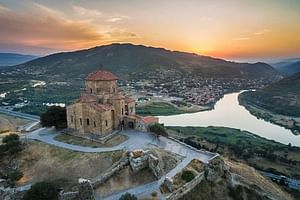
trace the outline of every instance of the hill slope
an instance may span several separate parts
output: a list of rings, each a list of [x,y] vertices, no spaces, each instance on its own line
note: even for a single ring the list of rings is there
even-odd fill
[[[274,83],[263,89],[252,92],[248,92],[241,94],[241,97],[249,103],[253,104],[271,111],[275,113],[280,114],[293,116],[300,117],[300,72],[294,75],[283,79],[278,82]]]
[[[298,72],[300,72],[300,58],[293,58],[295,59],[290,59],[282,61],[283,62],[275,63],[271,64],[273,67],[282,73],[288,75],[292,75]]]
[[[38,57],[30,55],[28,55],[16,54],[12,53],[0,53],[0,67],[3,66],[11,66],[20,64],[34,59]]]
[[[50,76],[54,75],[63,79],[82,78],[92,71],[98,69],[106,69],[111,71],[123,78],[128,78],[125,74],[131,78],[139,72],[143,72],[152,71],[158,68],[165,70],[171,69],[185,73],[210,77],[237,78],[245,78],[249,79],[260,78],[272,79],[279,74],[270,65],[263,63],[247,64],[249,63],[238,63],[230,62],[220,59],[188,53],[165,50],[167,49],[148,47],[140,45],[124,44],[112,44],[73,52],[59,53],[36,59],[17,66],[10,70],[16,70],[20,73],[26,74],[45,75]]]
[[[300,72],[300,61],[294,63],[287,65],[286,65],[282,67],[278,68],[278,70],[286,74],[291,75],[296,74],[294,73]]]

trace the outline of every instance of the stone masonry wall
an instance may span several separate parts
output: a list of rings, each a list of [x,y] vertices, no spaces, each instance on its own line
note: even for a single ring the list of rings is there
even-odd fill
[[[194,178],[194,179],[184,185],[179,189],[175,191],[173,191],[170,195],[165,198],[168,200],[177,200],[184,196],[186,194],[199,184],[204,178],[204,172],[203,172],[199,174]]]
[[[102,184],[104,182],[108,179],[114,174],[122,169],[127,165],[129,164],[129,160],[127,156],[125,156],[116,163],[109,169],[103,174],[100,176],[95,178],[92,182],[93,189],[94,188],[95,188]]]

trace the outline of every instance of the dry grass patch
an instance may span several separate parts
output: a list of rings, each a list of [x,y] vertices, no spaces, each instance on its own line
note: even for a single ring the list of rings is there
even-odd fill
[[[104,144],[90,140],[74,136],[66,134],[63,134],[59,135],[54,138],[55,140],[70,144],[97,148],[98,147],[110,147],[115,146],[121,143],[122,143],[128,139],[127,136],[120,134],[118,134],[114,136],[110,139],[105,142]]]
[[[148,183],[156,180],[150,169],[146,168],[136,173],[133,172],[129,166],[128,166],[123,169],[115,174],[97,188],[95,191],[97,193],[102,197],[104,197],[116,192],[124,190]]]
[[[293,199],[290,195],[285,192],[277,185],[266,178],[264,177],[253,168],[245,164],[236,162],[231,160],[225,160],[226,164],[230,166],[230,172],[234,173],[240,176],[240,178],[235,181],[242,182],[242,185],[243,184],[256,186],[266,193],[270,196],[272,196],[276,199]]]
[[[2,114],[0,114],[0,134],[4,133],[13,132],[17,131],[17,127],[20,126],[28,124],[31,121],[15,117]]]
[[[121,151],[110,152],[104,153],[88,153],[76,152],[52,146],[38,142],[34,141],[29,143],[27,147],[18,157],[20,169],[24,174],[24,176],[19,182],[20,185],[28,183],[32,183],[42,181],[62,180],[64,186],[68,188],[77,184],[78,178],[84,178],[91,179],[96,176],[104,172],[114,163],[120,159],[122,155]]]

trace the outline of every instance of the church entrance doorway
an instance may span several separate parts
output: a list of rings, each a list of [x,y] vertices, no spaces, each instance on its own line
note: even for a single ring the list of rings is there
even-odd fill
[[[134,123],[132,122],[128,122],[128,127],[132,129],[134,129]]]

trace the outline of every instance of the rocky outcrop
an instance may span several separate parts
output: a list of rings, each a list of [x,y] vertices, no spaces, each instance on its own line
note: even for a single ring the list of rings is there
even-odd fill
[[[210,163],[205,166],[205,177],[207,181],[213,182],[217,180],[218,178],[223,177],[227,175],[229,171],[229,168],[226,166],[224,161],[219,157],[218,157],[208,162]]]
[[[0,187],[0,199],[3,200],[22,200],[24,195],[25,195],[26,191],[20,191],[15,188],[6,188]]]

